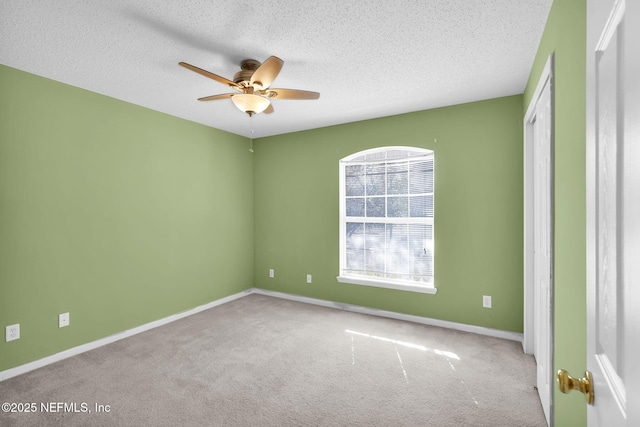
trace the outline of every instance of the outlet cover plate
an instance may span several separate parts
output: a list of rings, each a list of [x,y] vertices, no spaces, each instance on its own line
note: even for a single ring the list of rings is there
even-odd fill
[[[483,307],[486,308],[491,308],[492,306],[492,300],[491,296],[488,296],[484,295],[483,298]]]
[[[59,314],[59,328],[69,326],[70,322],[70,319],[68,311],[67,313],[65,313]]]
[[[8,342],[16,340],[20,338],[20,326],[19,324],[16,324],[12,325],[6,326],[6,333],[5,338],[6,342]]]
[[[308,284],[311,284],[312,282],[312,276],[311,274],[307,274],[307,278],[306,280]]]
[[[270,278],[274,278],[275,274],[274,269],[270,269],[269,272],[269,276]]]

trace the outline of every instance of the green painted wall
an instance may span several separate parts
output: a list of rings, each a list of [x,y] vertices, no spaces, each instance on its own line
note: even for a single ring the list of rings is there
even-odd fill
[[[554,370],[565,369],[574,375],[579,375],[586,370],[586,165],[586,139],[585,98],[586,76],[586,0],[555,0],[539,48],[525,92],[523,106],[526,111],[549,53],[555,52],[555,244],[555,287]],[[587,426],[585,397],[579,393],[561,394],[556,385],[554,400],[556,426]]]
[[[251,288],[253,277],[253,162],[247,139],[0,65],[0,326],[21,323],[21,340],[7,343],[0,339],[0,371]],[[69,311],[72,325],[61,329],[57,327],[58,314]]]
[[[255,213],[255,286],[261,288],[405,313],[511,331],[523,332],[523,240],[522,97],[520,95],[259,139],[254,141]],[[386,145],[407,145],[435,150],[435,281],[438,292],[432,295],[338,283],[335,279],[339,272],[338,161],[343,157],[362,150]],[[493,295],[493,309],[482,309],[482,295]],[[268,268],[275,268],[275,279],[268,278]],[[306,284],[306,274],[313,274],[313,284]]]

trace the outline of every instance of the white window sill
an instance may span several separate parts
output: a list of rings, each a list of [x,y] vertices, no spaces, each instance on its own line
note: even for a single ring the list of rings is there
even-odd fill
[[[377,287],[384,288],[430,294],[436,294],[437,290],[435,287],[423,285],[414,285],[404,282],[389,280],[383,280],[367,279],[359,277],[347,276],[337,276],[336,278],[338,282],[352,284]]]

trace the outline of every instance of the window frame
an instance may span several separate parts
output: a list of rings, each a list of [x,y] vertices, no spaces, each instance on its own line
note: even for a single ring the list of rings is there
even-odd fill
[[[417,158],[423,156],[433,156],[434,166],[434,181],[433,196],[435,201],[435,150],[405,146],[385,146],[365,150],[354,153],[339,160],[339,274],[336,278],[339,283],[343,283],[376,287],[430,294],[434,294],[438,291],[435,286],[435,268],[434,272],[434,281],[430,283],[405,280],[398,280],[390,278],[378,278],[355,274],[349,274],[343,273],[346,269],[346,222],[357,222],[362,219],[371,219],[364,217],[347,217],[346,200],[346,168],[349,163],[360,157],[365,157],[370,154],[387,152],[396,150],[416,153],[416,156],[409,156],[404,159]],[[399,222],[403,224],[417,223],[422,224],[431,224],[434,228],[435,212],[432,218],[418,217],[389,217],[380,217],[381,221],[364,221],[365,224],[379,222],[390,223]],[[389,159],[385,157],[376,162],[382,163],[401,160],[399,159]],[[432,227],[432,240],[436,235]],[[385,197],[389,196],[385,186]],[[363,164],[370,164],[375,162],[363,162]],[[435,261],[435,250],[433,254]]]

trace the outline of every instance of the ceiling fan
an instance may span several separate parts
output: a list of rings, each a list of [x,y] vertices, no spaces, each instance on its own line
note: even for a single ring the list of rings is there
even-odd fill
[[[226,85],[237,91],[239,93],[228,93],[208,96],[197,99],[201,101],[209,101],[230,98],[239,109],[251,116],[262,112],[266,114],[273,113],[274,109],[269,100],[274,99],[319,99],[320,93],[293,89],[270,88],[285,62],[276,56],[272,56],[262,63],[253,59],[246,59],[241,62],[241,70],[235,74],[233,81],[184,62],[179,62],[179,65]]]

